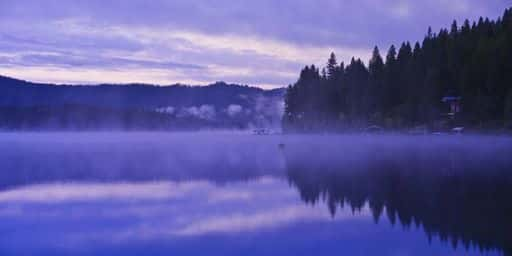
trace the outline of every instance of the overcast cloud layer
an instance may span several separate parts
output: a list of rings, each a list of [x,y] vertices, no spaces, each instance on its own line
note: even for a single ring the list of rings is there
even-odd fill
[[[307,64],[322,65],[331,51],[335,51],[341,60],[348,61],[353,55],[367,61],[374,45],[379,45],[383,54],[391,44],[398,44],[405,40],[421,40],[429,25],[436,31],[442,27],[449,27],[453,19],[457,19],[461,24],[464,19],[476,20],[480,15],[494,19],[501,15],[506,7],[512,7],[512,0],[427,0],[423,1],[399,0],[272,0],[247,1],[223,0],[210,1],[206,0],[74,0],[1,0],[0,5],[0,74],[36,81],[64,83],[93,83],[104,82],[117,83],[138,82],[162,84],[180,83],[195,84],[205,84],[219,80],[265,87],[281,87],[294,82],[301,67]]]

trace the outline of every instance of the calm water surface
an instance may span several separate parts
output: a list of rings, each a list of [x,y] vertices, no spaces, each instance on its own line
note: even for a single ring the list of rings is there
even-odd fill
[[[339,255],[512,255],[512,142],[511,138],[450,136],[256,136],[238,133],[205,133],[168,134],[142,133],[68,133],[0,134],[0,255]]]

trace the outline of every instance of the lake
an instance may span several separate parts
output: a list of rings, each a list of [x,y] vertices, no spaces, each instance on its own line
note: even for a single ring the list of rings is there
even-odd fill
[[[257,136],[238,132],[160,133],[4,133],[0,135],[0,255],[335,255],[512,255],[512,139],[508,137],[363,135],[281,135]]]

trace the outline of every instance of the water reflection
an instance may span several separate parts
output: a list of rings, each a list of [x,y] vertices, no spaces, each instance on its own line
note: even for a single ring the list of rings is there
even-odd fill
[[[149,242],[163,239],[171,240],[196,239],[200,237],[269,232],[278,229],[298,223],[313,222],[332,222],[331,216],[321,207],[308,207],[301,202],[294,189],[290,188],[284,181],[268,177],[264,177],[248,182],[236,182],[226,186],[221,186],[205,181],[180,182],[114,183],[102,183],[48,184],[26,186],[6,191],[0,192],[0,218],[2,222],[0,245],[8,254],[18,254],[39,252],[50,249],[60,252],[75,253],[97,246],[109,248],[119,246],[125,247],[133,243]],[[361,219],[370,215],[369,208],[355,215],[348,213],[342,213],[335,219],[339,221]],[[185,252],[194,248],[181,248]]]
[[[234,181],[248,180],[267,175],[284,175],[284,161],[275,145],[275,138],[269,137],[254,138],[245,134],[229,133],[208,133],[179,133],[175,134],[157,133],[84,133],[0,134],[0,169],[0,190],[29,184],[76,182],[134,182],[171,180],[175,181],[208,180],[219,184]]]
[[[369,205],[371,212],[377,224],[384,214],[392,224],[398,223],[408,230],[413,226],[422,227],[430,242],[434,236],[445,242],[449,243],[454,247],[477,248],[482,252],[501,250],[506,254],[512,254],[512,204],[510,200],[512,193],[512,162],[510,145],[502,141],[493,141],[499,144],[489,144],[471,145],[471,141],[437,141],[437,144],[408,143],[389,145],[378,141],[372,143],[372,147],[363,147],[357,146],[340,151],[330,151],[319,157],[304,158],[305,151],[300,152],[286,151],[288,179],[298,190],[304,202],[315,205],[322,200],[326,202],[330,213],[334,216],[339,208],[347,207],[353,211],[360,211],[365,204]],[[308,152],[317,152],[325,147],[325,146],[308,148]]]
[[[511,253],[512,205],[508,199],[512,192],[512,159],[508,156],[512,149],[512,140],[500,138],[320,136],[259,137],[242,135],[181,134],[177,135],[129,134],[33,135],[0,135],[8,144],[0,144],[0,229],[0,255],[169,255],[195,255],[207,252],[211,255],[301,255],[343,253],[354,255],[470,255]]]

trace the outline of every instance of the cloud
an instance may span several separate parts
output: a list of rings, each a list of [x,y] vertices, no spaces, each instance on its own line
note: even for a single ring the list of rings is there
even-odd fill
[[[34,78],[39,81],[55,81],[126,82],[126,78],[119,74],[124,73],[136,82],[143,81],[160,84],[193,82],[204,84],[219,80],[270,87],[281,87],[294,82],[300,69],[307,64],[323,65],[331,51],[336,52],[340,59],[346,62],[353,56],[367,60],[374,45],[387,49],[391,43],[397,44],[405,40],[421,40],[429,25],[435,30],[450,25],[453,19],[477,19],[480,15],[496,18],[510,2],[503,0],[458,0],[454,1],[440,0],[419,1],[405,0],[323,0],[243,1],[221,0],[215,2],[204,0],[180,1],[155,0],[149,2],[141,0],[84,1],[44,0],[2,0],[0,4],[0,65],[4,74],[14,74],[24,79]],[[55,78],[52,73],[46,73],[48,66],[57,69],[61,77]],[[25,75],[17,70],[32,67],[30,74]],[[91,79],[89,73],[99,73]],[[73,79],[68,74],[76,75]],[[150,70],[149,75],[143,74]]]
[[[405,2],[400,2],[392,7],[391,10],[392,15],[397,18],[401,19],[409,17],[411,14],[411,12],[409,4]]]
[[[105,68],[103,69],[118,68],[137,68],[160,69],[181,69],[185,70],[192,69],[203,69],[206,68],[198,65],[169,62],[152,61],[115,57],[91,56],[78,56],[70,54],[57,54],[51,53],[47,54],[33,53],[26,53],[28,54],[23,54],[9,58],[5,58],[4,66],[55,66],[71,68],[76,67]]]
[[[325,211],[309,210],[303,206],[291,206],[289,207],[282,207],[275,209],[267,210],[259,213],[251,214],[236,214],[219,217],[215,217],[191,223],[188,225],[173,232],[174,235],[185,236],[193,236],[202,235],[210,233],[234,233],[285,225],[292,222],[318,219],[323,220],[328,219],[328,215]]]
[[[126,200],[130,201],[137,200],[160,200],[174,198],[183,196],[189,191],[208,185],[203,182],[177,183],[173,182],[154,182],[152,183],[128,183],[106,184],[88,183],[66,184],[47,184],[37,185],[6,191],[0,192],[0,202],[5,203],[26,203],[35,202],[51,204],[55,204],[68,202],[87,201],[110,200]]]
[[[78,67],[70,68],[55,66],[11,66],[7,67],[0,65],[0,74],[37,82],[48,82],[62,84],[85,84],[108,83],[141,83],[152,84],[156,82],[165,85],[173,84],[177,81],[186,84],[197,85],[206,84],[208,81],[199,80],[195,80],[193,76],[188,76],[184,73],[177,70],[147,69],[146,68],[132,69],[108,69],[99,67],[95,68],[88,68]]]
[[[234,182],[224,186],[218,186],[207,181],[173,182],[112,183],[60,184],[45,184],[22,187],[0,192],[0,222],[15,218],[16,232],[5,238],[0,238],[0,244],[5,243],[7,238],[10,248],[25,248],[28,233],[37,238],[38,243],[31,243],[32,249],[53,247],[73,249],[94,247],[100,241],[114,244],[166,239],[170,240],[185,237],[189,238],[218,233],[229,234],[251,232],[260,232],[270,228],[278,229],[306,221],[325,222],[358,220],[365,219],[371,223],[369,208],[366,204],[362,211],[354,214],[347,208],[338,212],[334,220],[330,214],[324,201],[314,206],[307,205],[302,202],[296,190],[283,180],[271,177],[262,177],[253,181]],[[41,228],[36,230],[20,228],[20,223],[35,223]],[[68,228],[83,224],[84,219],[88,220],[87,228],[73,229]]]

